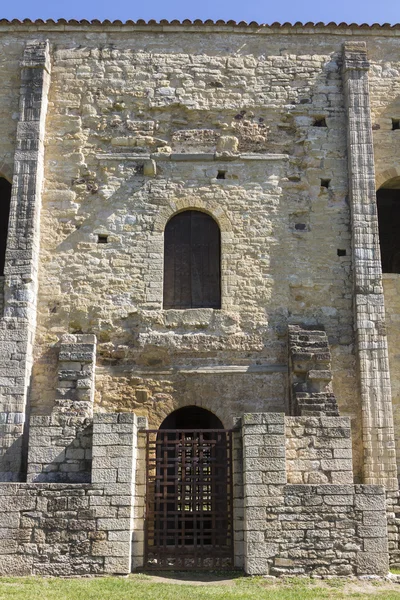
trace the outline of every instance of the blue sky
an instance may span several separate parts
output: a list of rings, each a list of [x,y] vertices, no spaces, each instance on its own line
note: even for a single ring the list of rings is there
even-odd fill
[[[54,0],[0,0],[0,18],[28,18],[32,19],[39,18],[112,19],[131,20],[143,19],[147,20],[152,19],[214,19],[256,21],[261,23],[306,21],[373,23],[400,23],[400,0],[274,0],[154,0],[136,3],[126,0],[70,0],[66,1]]]

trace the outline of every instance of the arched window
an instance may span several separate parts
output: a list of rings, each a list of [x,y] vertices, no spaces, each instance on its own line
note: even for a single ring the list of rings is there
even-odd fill
[[[207,308],[221,308],[220,262],[220,232],[219,227],[212,217],[205,213],[193,210],[189,210],[173,216],[165,228],[164,241],[164,308],[168,309]]]
[[[7,240],[10,207],[11,193],[11,184],[4,178],[0,177],[0,276],[4,275],[5,256]]]
[[[383,273],[400,273],[400,237],[399,233],[400,229],[400,178],[395,178],[385,183],[377,192],[377,203],[379,230],[379,236],[381,253],[382,269]]]

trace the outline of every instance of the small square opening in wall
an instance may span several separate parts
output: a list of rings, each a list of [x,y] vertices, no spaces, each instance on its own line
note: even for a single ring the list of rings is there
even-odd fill
[[[104,234],[98,234],[98,237],[97,242],[100,244],[107,244],[108,242],[108,235]]]
[[[400,128],[400,119],[396,119],[392,118],[392,130],[399,130]]]
[[[226,171],[224,170],[218,170],[216,179],[225,179],[226,177]]]
[[[328,179],[321,179],[321,187],[328,189],[330,186],[330,181],[332,180]]]
[[[346,249],[337,249],[337,255],[340,257],[346,256]]]
[[[314,121],[313,126],[316,127],[327,127],[327,125],[325,117],[317,117]]]

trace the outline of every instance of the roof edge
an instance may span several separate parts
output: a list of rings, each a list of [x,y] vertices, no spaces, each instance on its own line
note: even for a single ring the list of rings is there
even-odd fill
[[[53,26],[112,26],[121,27],[144,26],[165,28],[166,27],[188,27],[193,26],[249,28],[252,29],[306,29],[315,28],[322,29],[393,30],[400,30],[400,23],[393,24],[387,23],[360,24],[356,23],[316,22],[305,22],[307,23],[297,22],[293,23],[287,22],[282,23],[274,22],[271,24],[262,23],[230,20],[203,20],[199,19],[172,20],[170,21],[163,19],[159,21],[138,19],[137,21],[129,20],[124,21],[120,20],[102,20],[95,19],[91,20],[83,19],[79,20],[73,19],[38,19],[34,20],[28,19],[15,19],[9,20],[0,18],[0,26],[23,26],[30,25],[55,27]]]

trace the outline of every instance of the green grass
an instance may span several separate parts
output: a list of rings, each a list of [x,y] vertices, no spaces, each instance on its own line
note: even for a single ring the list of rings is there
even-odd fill
[[[381,600],[400,600],[400,590],[386,589],[390,584],[379,583],[365,592],[361,589],[364,584],[357,582],[349,583],[345,580],[335,579],[322,582],[308,579],[297,578],[275,581],[258,578],[248,578],[242,577],[234,578],[227,584],[220,583],[196,585],[186,583],[178,584],[168,583],[168,577],[160,583],[145,575],[133,575],[128,578],[113,577],[89,579],[45,579],[32,577],[20,578],[0,578],[0,600],[155,600],[317,600],[351,598],[358,599],[372,597]]]

